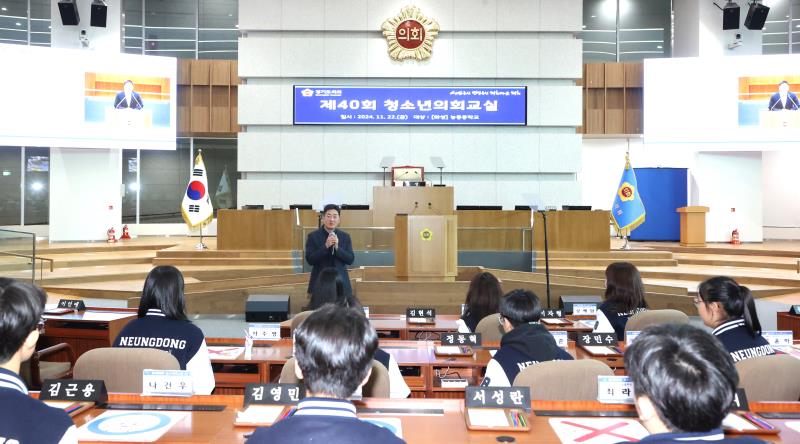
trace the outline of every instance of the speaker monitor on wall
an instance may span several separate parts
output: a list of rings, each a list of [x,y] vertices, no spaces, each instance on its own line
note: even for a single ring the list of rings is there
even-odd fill
[[[723,30],[739,29],[740,23],[740,7],[736,4],[732,2],[728,2],[723,9]]]
[[[744,23],[746,28],[752,30],[762,30],[768,15],[770,8],[761,4],[753,2],[750,6]]]
[[[100,0],[94,0],[91,6],[91,20],[90,24],[94,27],[101,27],[105,28],[107,19],[107,6],[104,1]]]
[[[66,26],[74,26],[78,25],[80,21],[76,0],[59,0],[58,5],[59,11],[61,16],[62,24]]]

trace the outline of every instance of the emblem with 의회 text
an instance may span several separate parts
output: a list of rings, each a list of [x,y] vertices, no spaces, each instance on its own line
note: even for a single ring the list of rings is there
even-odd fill
[[[399,61],[406,59],[414,59],[421,61],[431,57],[433,41],[439,31],[439,25],[436,20],[427,18],[417,6],[405,6],[397,16],[388,19],[381,25],[382,33],[387,38],[389,56],[393,59]]]

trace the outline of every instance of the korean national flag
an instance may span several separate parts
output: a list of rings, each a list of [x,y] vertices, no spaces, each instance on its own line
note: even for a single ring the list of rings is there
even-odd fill
[[[211,221],[213,217],[213,208],[210,197],[209,198],[207,175],[202,156],[199,152],[196,157],[187,188],[182,202],[181,209],[184,220],[191,229],[204,225]]]

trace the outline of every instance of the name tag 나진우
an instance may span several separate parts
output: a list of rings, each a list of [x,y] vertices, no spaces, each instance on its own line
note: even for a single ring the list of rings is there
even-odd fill
[[[145,396],[191,396],[194,394],[193,387],[193,382],[191,372],[187,370],[157,370],[145,369],[143,372],[143,387],[142,394]]]

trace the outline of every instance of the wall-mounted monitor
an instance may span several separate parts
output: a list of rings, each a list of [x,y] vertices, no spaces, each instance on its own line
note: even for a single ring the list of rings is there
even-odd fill
[[[0,45],[0,57],[4,68],[0,70],[0,145],[91,148],[175,149],[176,127],[176,59],[168,57],[96,53],[92,51],[13,45]]]
[[[527,109],[527,87],[378,87],[324,86],[294,86],[294,124],[299,125],[502,125],[526,125]]]

